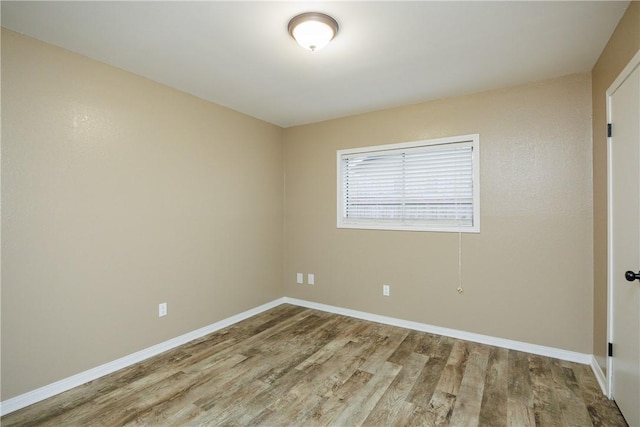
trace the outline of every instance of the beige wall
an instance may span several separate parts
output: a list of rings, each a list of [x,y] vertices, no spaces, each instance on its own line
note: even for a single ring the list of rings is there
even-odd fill
[[[592,350],[592,265],[591,82],[589,74],[579,74],[543,82],[286,129],[285,134],[286,199],[285,244],[285,295],[455,329],[587,353]],[[458,235],[453,233],[384,231],[336,229],[336,150],[340,149],[466,134],[479,132],[481,151],[481,233],[462,235],[464,294],[458,295]],[[315,285],[296,285],[296,272],[315,273]],[[382,283],[391,284],[391,297],[382,297]]]
[[[632,1],[594,67],[592,71],[593,145],[593,186],[594,210],[594,346],[592,351],[604,371],[606,365],[607,331],[607,158],[606,117],[606,91],[626,65],[640,48],[640,1]]]
[[[215,105],[142,78],[3,29],[2,44],[2,401],[281,297],[283,258],[283,129]],[[157,317],[158,303],[167,301],[169,316]]]

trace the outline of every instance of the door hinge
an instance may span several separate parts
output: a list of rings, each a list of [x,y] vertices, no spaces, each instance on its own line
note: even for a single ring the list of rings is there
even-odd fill
[[[609,123],[607,125],[607,137],[612,137],[612,125],[613,124]]]
[[[608,343],[608,355],[609,357],[613,357],[613,345],[612,343]]]

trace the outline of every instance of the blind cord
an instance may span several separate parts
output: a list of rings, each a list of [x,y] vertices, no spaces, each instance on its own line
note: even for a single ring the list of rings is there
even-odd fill
[[[458,231],[458,286],[457,290],[458,294],[463,292],[462,281],[462,238],[461,240],[462,233]]]

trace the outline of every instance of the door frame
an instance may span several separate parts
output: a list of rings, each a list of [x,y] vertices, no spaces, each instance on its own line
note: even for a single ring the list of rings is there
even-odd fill
[[[612,137],[607,137],[607,240],[607,300],[607,342],[612,342],[613,328],[613,287],[614,273],[612,268],[613,262],[613,235],[612,176]],[[630,61],[606,91],[606,113],[607,123],[611,123],[611,98],[613,94],[640,64],[640,51],[639,49]],[[606,395],[611,399],[612,397],[612,380],[613,358],[607,354]]]

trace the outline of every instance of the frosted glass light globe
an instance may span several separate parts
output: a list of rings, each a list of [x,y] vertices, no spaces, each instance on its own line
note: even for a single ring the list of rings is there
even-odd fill
[[[338,29],[338,25],[336,21],[327,15],[312,12],[299,15],[293,18],[289,23],[289,31],[292,36],[300,45],[306,49],[313,51],[323,48],[335,37]]]

